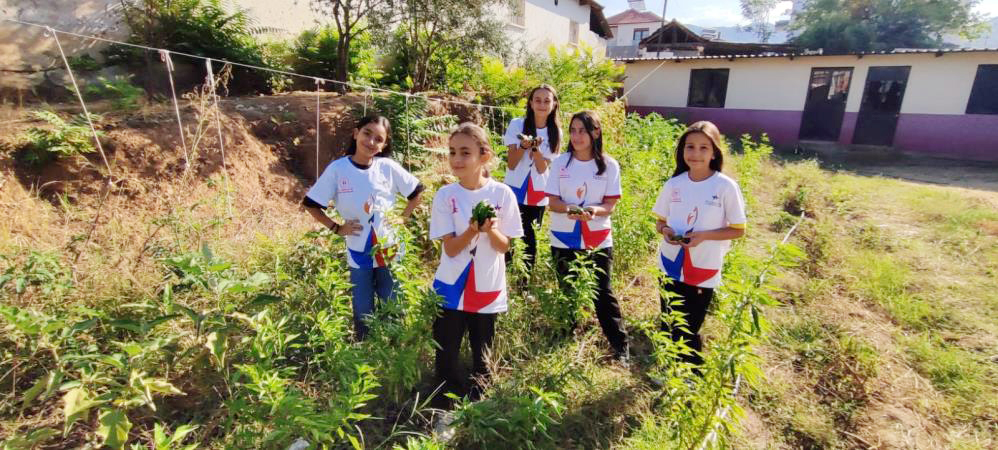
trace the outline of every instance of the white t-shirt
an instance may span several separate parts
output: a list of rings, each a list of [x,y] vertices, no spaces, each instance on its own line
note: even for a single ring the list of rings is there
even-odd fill
[[[504,254],[495,250],[485,232],[481,232],[456,257],[450,257],[442,248],[440,264],[435,274],[433,286],[436,293],[443,297],[443,308],[478,313],[498,313],[507,311],[507,292]],[[506,185],[490,179],[486,185],[476,190],[469,190],[456,183],[449,184],[437,191],[433,201],[429,233],[431,239],[440,239],[448,235],[458,235],[467,230],[473,209],[480,201],[486,201],[496,209],[499,232],[510,238],[522,237],[523,232],[517,202],[512,190]]]
[[[551,172],[550,167],[543,173],[539,173],[529,152],[524,152],[516,166],[505,173],[504,183],[512,188],[519,204],[534,206],[545,206],[549,203],[544,191]],[[506,130],[503,140],[504,145],[519,145],[520,141],[517,135],[523,133],[524,118],[515,118],[510,123]],[[557,154],[552,152],[547,128],[537,128],[535,137],[540,137],[544,139],[539,147],[542,157],[550,161],[556,158]]]
[[[402,249],[397,247],[397,238],[394,231],[385,220],[385,213],[393,209],[397,193],[407,197],[421,184],[415,177],[390,158],[375,157],[370,166],[364,169],[355,164],[348,155],[331,162],[305,196],[323,206],[333,203],[337,212],[344,218],[357,220],[363,227],[359,235],[345,236],[348,252],[348,265],[353,268],[364,268],[385,267],[393,255],[399,257]],[[372,254],[375,245],[380,245],[383,251]]]
[[[580,162],[567,152],[558,156],[548,168],[552,175],[546,187],[547,195],[558,197],[565,203],[582,207],[601,204],[606,199],[621,198],[621,183],[619,163],[608,155],[603,155],[606,167],[602,175],[597,174],[598,169],[595,159]],[[552,211],[550,223],[551,245],[558,248],[575,249],[599,249],[612,247],[611,220],[609,216],[598,216],[587,222],[577,221],[569,218],[567,213],[560,213]]]
[[[653,212],[678,234],[685,234],[691,231],[713,230],[730,226],[743,226],[747,222],[743,197],[737,182],[719,171],[703,181],[693,182],[685,172],[668,180],[664,185],[653,208]],[[669,243],[663,236],[660,243],[658,265],[669,277],[689,285],[707,288],[717,288],[721,280],[720,272],[725,255],[731,244],[729,240],[721,241],[707,240],[690,249]]]

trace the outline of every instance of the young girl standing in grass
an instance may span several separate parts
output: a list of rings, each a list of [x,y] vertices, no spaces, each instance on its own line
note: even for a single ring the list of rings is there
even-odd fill
[[[543,84],[530,91],[527,100],[526,114],[524,118],[512,119],[503,138],[504,144],[508,146],[507,167],[504,183],[511,187],[516,196],[520,211],[521,222],[524,232],[525,253],[524,260],[529,271],[533,266],[536,256],[536,239],[533,223],[541,226],[545,207],[548,203],[545,188],[549,178],[549,165],[557,156],[561,139],[558,97],[553,87]]]
[[[624,328],[619,305],[611,287],[612,252],[611,215],[621,195],[620,167],[616,160],[603,152],[602,130],[599,119],[593,111],[583,111],[572,116],[569,129],[570,139],[566,153],[557,157],[550,165],[552,176],[546,187],[551,212],[550,237],[558,278],[561,283],[569,276],[570,263],[581,253],[595,262],[597,283],[595,307],[598,320],[613,349],[615,359],[626,364],[628,359],[628,337]]]
[[[510,239],[523,235],[516,198],[509,187],[488,177],[487,165],[493,156],[486,132],[475,124],[463,123],[449,137],[449,166],[459,182],[444,186],[435,195],[431,212],[430,239],[442,239],[440,263],[433,282],[434,291],[443,298],[442,311],[433,326],[434,339],[440,345],[436,355],[436,374],[447,392],[463,393],[467,379],[460,375],[458,359],[462,340],[467,330],[473,357],[473,377],[488,377],[485,354],[493,342],[496,314],[507,311],[507,293],[504,254],[510,247]],[[472,213],[482,201],[494,209],[494,217],[476,220]],[[479,382],[472,385],[472,398],[477,398],[481,392]]]
[[[656,231],[664,236],[659,247],[658,263],[664,274],[663,281],[664,289],[672,298],[661,297],[661,309],[663,313],[678,311],[684,314],[687,331],[662,321],[661,331],[670,332],[674,341],[685,340],[693,352],[682,356],[683,360],[693,364],[695,373],[700,374],[702,342],[699,332],[714,294],[714,290],[720,283],[724,256],[730,247],[730,241],[745,235],[746,217],[743,198],[738,183],[722,173],[723,161],[722,139],[718,129],[712,122],[702,121],[691,125],[678,140],[676,151],[676,170],[661,190],[653,209],[657,217]]]
[[[423,186],[415,177],[390,158],[391,148],[391,127],[387,118],[375,114],[360,119],[353,133],[353,138],[345,156],[334,161],[329,165],[308,192],[303,202],[309,213],[319,222],[345,238],[353,299],[353,315],[357,339],[362,341],[369,331],[366,321],[375,309],[375,295],[383,301],[394,301],[396,284],[387,265],[399,255],[395,233],[384,215],[394,208],[397,193],[408,199],[402,216],[405,221],[417,205]],[[331,202],[345,223],[337,223],[328,217],[323,211]]]

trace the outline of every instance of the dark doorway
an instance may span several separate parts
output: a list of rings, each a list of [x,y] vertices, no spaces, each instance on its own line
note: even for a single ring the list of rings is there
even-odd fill
[[[808,86],[808,92],[803,113],[799,137],[802,140],[837,141],[840,133],[851,81],[852,68],[813,68]]]
[[[890,67],[870,67],[868,73],[853,139],[853,144],[888,146],[892,145],[897,125],[901,105],[904,95],[910,68],[909,66],[894,66]]]

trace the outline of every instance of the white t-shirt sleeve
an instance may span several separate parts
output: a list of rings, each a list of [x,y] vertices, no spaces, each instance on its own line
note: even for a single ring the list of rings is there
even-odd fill
[[[393,160],[388,160],[389,162],[392,175],[393,188],[396,192],[404,197],[410,196],[420,183],[416,177],[402,167],[400,164]]]
[[[523,124],[523,118],[513,118],[507,128],[503,137],[503,144],[508,146],[509,145],[519,144],[520,142],[519,138],[516,136],[522,132]]]
[[[432,203],[430,225],[429,235],[431,240],[441,239],[445,236],[456,233],[452,216],[453,210],[447,201],[444,189],[440,189],[436,194]]]
[[[671,200],[669,193],[671,189],[668,183],[665,183],[661,189],[652,210],[657,217],[664,220],[668,220]]]
[[[606,191],[604,195],[604,200],[610,198],[615,198],[620,199],[622,191],[621,184],[621,178],[619,165],[615,162],[610,162],[608,161],[606,170],[607,178],[607,184]]]
[[[305,196],[323,206],[328,206],[331,201],[336,204],[337,181],[337,172],[334,167],[334,163],[329,164],[325,169],[316,182],[309,190]]]
[[[740,188],[732,179],[727,186],[727,191],[723,197],[723,205],[725,220],[728,225],[742,225],[746,224],[747,220],[744,201]]]
[[[508,187],[504,189],[500,211],[499,224],[499,229],[501,233],[509,238],[517,238],[523,236],[523,229],[517,200],[511,190]]]

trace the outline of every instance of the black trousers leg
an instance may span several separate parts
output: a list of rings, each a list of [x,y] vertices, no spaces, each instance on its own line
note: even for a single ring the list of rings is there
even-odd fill
[[[597,283],[594,304],[598,320],[604,333],[615,352],[624,352],[628,345],[628,337],[624,326],[619,303],[613,292],[611,284],[612,264],[612,247],[592,252],[591,257],[597,269]],[[567,282],[565,281],[570,274],[569,269],[577,254],[588,252],[584,250],[571,250],[552,247],[559,284],[562,291],[568,291],[569,287]]]
[[[663,286],[666,292],[670,292],[676,295],[675,299],[668,300],[662,296],[660,301],[662,313],[677,311],[683,313],[687,323],[688,332],[682,330],[677,327],[673,327],[663,321],[660,327],[662,331],[671,333],[673,341],[685,340],[693,351],[692,355],[683,355],[681,359],[697,366],[702,365],[703,361],[701,354],[703,344],[699,332],[705,320],[706,315],[714,294],[714,290],[710,288],[702,288],[690,285],[677,281],[668,282],[668,279],[663,279]],[[670,305],[669,301],[681,300],[675,305]]]
[[[534,228],[534,223],[538,228],[542,225],[545,208],[544,206],[531,206],[519,204],[521,222],[524,234],[522,238],[525,245],[525,251],[524,260],[528,273],[532,271],[537,254],[536,235]],[[505,254],[507,264],[511,263],[512,249]]]
[[[461,374],[459,359],[461,345],[467,324],[464,312],[442,308],[442,313],[435,321],[433,327],[433,336],[439,347],[436,353],[435,364],[436,374],[438,381],[444,383],[444,392],[452,392],[459,395],[464,395],[464,378]]]
[[[472,376],[476,378],[487,378],[489,374],[486,362],[486,354],[491,348],[495,333],[495,326],[496,314],[467,313],[467,318],[470,344],[473,358],[473,367]]]
[[[626,350],[628,345],[628,337],[624,325],[619,303],[613,292],[611,284],[612,264],[613,255],[612,248],[607,248],[596,251],[593,255],[594,261],[597,268],[597,294],[595,302],[596,314],[604,333],[615,351],[622,352]]]

